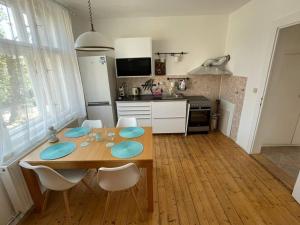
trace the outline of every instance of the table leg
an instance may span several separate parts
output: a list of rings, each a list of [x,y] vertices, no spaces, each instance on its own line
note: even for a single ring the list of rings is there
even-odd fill
[[[148,203],[148,211],[153,212],[153,163],[151,163],[147,168],[147,187]]]
[[[24,176],[26,182],[34,204],[35,208],[38,212],[41,212],[43,207],[44,197],[42,192],[41,192],[37,176],[33,170],[22,168],[22,172]]]

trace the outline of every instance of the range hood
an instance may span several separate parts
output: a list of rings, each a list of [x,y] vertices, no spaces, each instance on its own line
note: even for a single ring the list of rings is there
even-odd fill
[[[229,61],[230,59],[230,55],[225,55],[227,56],[223,56],[211,59],[206,60],[202,65],[188,72],[189,75],[232,75],[232,72],[226,69],[226,65]]]

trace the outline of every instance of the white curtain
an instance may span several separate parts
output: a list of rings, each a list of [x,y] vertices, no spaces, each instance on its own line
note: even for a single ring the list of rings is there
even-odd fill
[[[76,56],[70,18],[67,9],[51,0],[0,0],[0,136],[0,163],[6,163],[16,158],[23,152],[31,148],[45,137],[49,126],[62,127],[74,119],[85,116],[84,98]]]

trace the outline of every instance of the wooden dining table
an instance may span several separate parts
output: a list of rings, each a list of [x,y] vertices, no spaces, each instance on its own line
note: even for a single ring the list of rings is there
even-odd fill
[[[40,154],[44,149],[53,144],[47,142],[41,145],[24,157],[21,161],[25,161],[33,165],[44,165],[56,169],[70,169],[87,168],[114,167],[123,165],[132,162],[136,164],[140,168],[146,168],[148,210],[153,212],[153,151],[152,128],[148,127],[144,127],[145,133],[141,136],[136,138],[132,138],[129,140],[140,142],[144,147],[143,152],[137,156],[132,158],[124,159],[113,157],[111,153],[111,148],[105,146],[110,141],[110,137],[107,136],[108,132],[114,132],[115,136],[113,142],[116,144],[127,139],[119,137],[119,133],[122,128],[100,128],[92,129],[91,133],[99,133],[103,139],[100,141],[92,140],[89,145],[85,147],[81,147],[81,143],[87,140],[90,136],[84,136],[76,138],[68,138],[64,136],[64,132],[66,132],[67,128],[63,129],[57,136],[61,142],[72,142],[76,144],[76,149],[70,154],[61,158],[53,160],[43,160],[40,158]],[[22,171],[32,198],[35,206],[38,211],[41,211],[45,197],[41,190],[37,176],[34,171],[22,168]]]

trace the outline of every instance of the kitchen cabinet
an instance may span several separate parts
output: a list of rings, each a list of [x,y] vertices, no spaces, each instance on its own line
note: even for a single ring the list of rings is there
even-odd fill
[[[152,119],[151,110],[151,102],[117,102],[117,112],[118,118],[121,117],[134,117],[137,119],[138,125],[138,126],[145,127],[151,127],[151,117]]]
[[[186,114],[187,100],[178,100],[174,101],[170,100],[171,101],[128,101],[124,102],[120,101],[117,101],[117,111],[118,117],[133,117],[137,118],[138,124],[140,126],[152,126],[153,133],[185,133],[186,123]]]
[[[184,101],[156,101],[152,102],[152,123],[153,133],[185,133],[186,121],[186,111],[187,103],[184,99]]]

